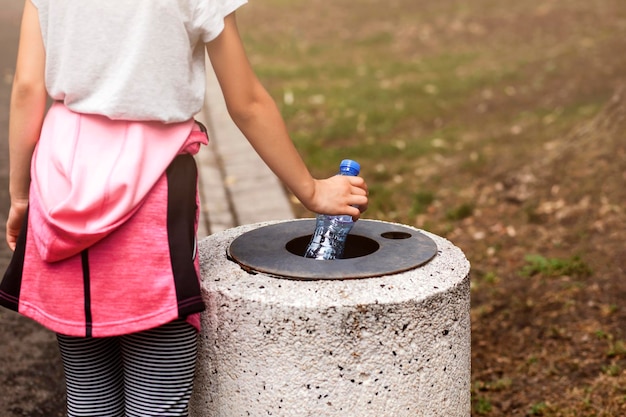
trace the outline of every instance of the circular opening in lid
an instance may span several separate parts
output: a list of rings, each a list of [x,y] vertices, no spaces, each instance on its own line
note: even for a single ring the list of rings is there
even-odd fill
[[[381,246],[374,240],[363,236],[349,234],[347,238],[343,256],[341,259],[347,259],[356,258],[369,255],[377,251]],[[297,237],[287,242],[285,246],[286,250],[291,253],[298,256],[304,257],[306,250],[312,236],[311,234]]]

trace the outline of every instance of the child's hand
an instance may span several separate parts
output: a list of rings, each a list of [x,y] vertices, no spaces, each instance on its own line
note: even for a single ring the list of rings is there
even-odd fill
[[[337,175],[326,179],[315,180],[315,191],[310,201],[302,201],[306,208],[316,213],[335,215],[351,215],[354,221],[359,218],[361,213],[367,209],[368,201],[368,191],[366,182],[362,177]]]
[[[27,208],[28,206],[28,201],[21,201],[19,202],[12,202],[9,212],[6,227],[6,239],[10,249],[14,251],[16,247],[17,239],[23,226]]]

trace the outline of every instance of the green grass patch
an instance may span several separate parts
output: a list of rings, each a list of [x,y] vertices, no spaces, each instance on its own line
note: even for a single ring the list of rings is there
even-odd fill
[[[616,341],[611,343],[611,345],[607,353],[608,358],[613,358],[618,356],[626,358],[626,341],[622,340],[618,340]]]
[[[473,401],[472,407],[473,411],[479,415],[487,415],[491,412],[493,407],[490,401],[487,397],[483,396],[477,396]]]
[[[474,209],[474,205],[470,203],[463,203],[458,206],[451,209],[446,212],[446,219],[453,221],[458,221],[470,217],[473,213]]]
[[[526,263],[520,271],[521,275],[529,277],[535,275],[539,275],[547,277],[566,276],[587,277],[592,274],[591,268],[578,256],[573,256],[567,259],[555,258],[547,258],[541,255],[527,255],[525,258]]]
[[[413,199],[411,209],[411,215],[421,214],[425,212],[430,205],[434,202],[435,198],[434,193],[427,191],[419,191],[413,194]]]
[[[549,409],[548,405],[544,402],[538,402],[540,403],[533,404],[530,408],[527,415],[532,416],[542,416],[546,414],[543,414],[549,410]]]

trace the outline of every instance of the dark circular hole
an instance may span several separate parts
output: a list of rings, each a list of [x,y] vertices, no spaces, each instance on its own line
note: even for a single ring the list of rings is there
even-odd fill
[[[385,232],[380,235],[383,237],[389,239],[407,239],[413,236],[410,233],[397,231],[391,231],[389,232]]]
[[[369,255],[377,251],[381,247],[375,240],[365,237],[357,235],[348,235],[342,259],[347,259],[360,257]],[[293,239],[286,243],[285,247],[287,251],[295,255],[303,257],[312,235],[305,235]]]

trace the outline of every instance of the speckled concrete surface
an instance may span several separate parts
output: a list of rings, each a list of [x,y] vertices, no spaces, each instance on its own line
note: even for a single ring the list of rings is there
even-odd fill
[[[232,228],[203,239],[200,244],[201,267],[207,307],[203,319],[196,387],[191,406],[191,416],[231,417],[236,416],[428,416],[470,416],[470,318],[469,263],[461,251],[445,239],[422,231],[436,242],[439,252],[428,264],[403,273],[359,280],[295,281],[248,273],[226,257],[226,250],[234,239],[246,232],[276,222],[266,222]]]

